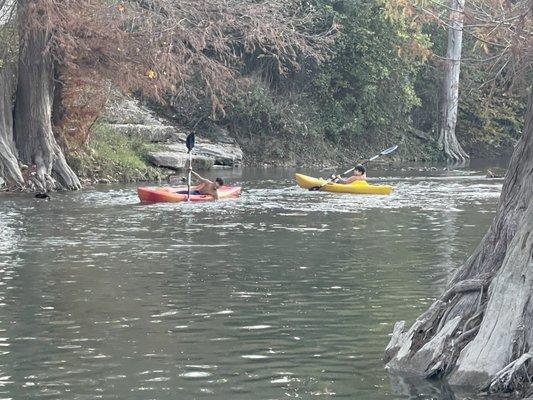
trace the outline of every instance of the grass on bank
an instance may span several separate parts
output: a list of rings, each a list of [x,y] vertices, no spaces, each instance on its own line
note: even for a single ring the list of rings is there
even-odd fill
[[[112,182],[126,182],[160,180],[164,174],[162,170],[152,166],[148,161],[147,156],[148,152],[158,150],[159,146],[146,140],[139,136],[126,136],[115,131],[111,126],[101,123],[97,123],[92,127],[89,140],[84,150],[68,154],[69,163],[81,179],[95,181],[106,180]]]

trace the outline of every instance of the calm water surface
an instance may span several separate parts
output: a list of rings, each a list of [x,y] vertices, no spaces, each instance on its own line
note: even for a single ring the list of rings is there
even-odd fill
[[[301,190],[291,181],[292,170],[246,170],[224,173],[226,179],[243,184],[245,191],[240,200],[205,204],[139,204],[134,186],[99,187],[74,193],[58,193],[48,203],[26,195],[0,194],[0,398],[27,399],[267,399],[303,398],[396,399],[419,398],[450,399],[454,396],[438,385],[406,382],[387,374],[380,359],[395,321],[402,319],[413,321],[441,291],[448,278],[480,240],[494,215],[502,180],[487,180],[479,169],[424,173],[388,172],[379,180],[395,186],[395,192],[388,197],[337,195]]]

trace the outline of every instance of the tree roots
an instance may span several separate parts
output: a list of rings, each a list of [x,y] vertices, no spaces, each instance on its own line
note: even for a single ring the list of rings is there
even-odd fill
[[[522,389],[525,383],[531,383],[531,377],[528,371],[528,367],[533,354],[528,352],[521,355],[521,356],[510,363],[496,374],[491,380],[479,389],[490,393],[505,392],[511,392]]]
[[[404,331],[405,321],[400,321],[395,324],[391,339],[385,351],[385,361],[391,361],[392,367],[396,369],[400,364],[403,357],[414,359],[414,370],[427,378],[437,378],[445,374],[450,366],[454,365],[462,349],[479,330],[486,303],[483,299],[491,279],[487,275],[474,279],[469,279],[457,282],[443,294],[442,298],[434,302],[428,310],[418,318],[408,332]],[[460,304],[460,300],[465,300],[463,295],[472,293],[471,298],[466,304]],[[393,365],[397,359],[401,359],[399,365]],[[455,308],[459,308],[463,311],[459,314]],[[480,292],[477,296],[474,292]],[[414,372],[411,368],[409,372]]]

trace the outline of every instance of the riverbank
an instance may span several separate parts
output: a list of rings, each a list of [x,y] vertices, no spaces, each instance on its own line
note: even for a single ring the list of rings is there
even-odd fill
[[[341,141],[337,143],[330,142],[322,137],[305,136],[279,137],[275,136],[261,137],[237,138],[238,142],[243,149],[245,166],[254,166],[315,167],[331,167],[347,165],[361,162],[394,145],[398,145],[397,151],[391,155],[381,160],[389,164],[399,165],[406,162],[435,162],[439,161],[435,142],[429,138],[422,139],[415,136],[397,134],[370,141]]]
[[[179,184],[185,175],[184,168],[157,166],[151,162],[150,153],[166,150],[164,144],[155,144],[140,137],[129,138],[115,131],[108,125],[96,124],[93,128],[89,142],[84,150],[67,153],[67,159],[85,187],[102,184],[145,182],[153,182]],[[288,167],[304,169],[325,169],[338,170],[370,157],[386,147],[385,143],[381,147],[361,146],[340,150],[334,146],[319,140],[314,141],[309,145],[303,145],[294,140],[289,142],[274,139],[255,142],[238,141],[244,146],[242,164],[231,166],[225,166],[196,162],[195,170],[204,171],[215,169],[240,169],[244,167]],[[413,148],[401,144],[395,154],[374,161],[369,167],[374,171],[398,170],[419,172],[445,170],[445,164],[441,162],[437,168],[435,159],[420,158],[416,157],[417,152],[413,152]],[[489,170],[482,166],[487,175],[494,173],[496,178],[505,174],[506,162],[502,160]],[[484,164],[483,159],[471,159],[471,165]],[[0,189],[9,189],[4,184],[0,179]]]
[[[90,129],[89,139],[84,148],[67,154],[69,163],[84,184],[167,180],[172,176],[185,170],[189,159],[185,143],[189,131],[167,117],[159,115],[145,105],[134,99],[119,96],[110,100],[102,115]],[[195,170],[208,170],[214,168],[234,168],[242,165],[243,153],[238,143],[222,130],[215,136],[197,135],[196,143],[192,156],[192,165]]]
[[[362,138],[358,140],[332,142],[323,136],[293,132],[292,134],[280,133],[261,134],[244,132],[241,127],[224,127],[211,124],[196,129],[197,141],[193,154],[193,167],[198,171],[239,168],[243,166],[312,168],[341,168],[367,159],[392,145],[399,145],[398,150],[393,154],[378,160],[370,168],[381,169],[392,166],[399,168],[410,163],[433,163],[442,161],[435,136],[419,131],[397,132]],[[87,142],[80,147],[75,147],[66,152],[67,161],[79,178],[84,187],[101,183],[156,182],[177,182],[184,173],[188,157],[184,139],[191,130],[180,125],[179,121],[131,98],[118,95],[110,99],[101,116],[91,127]],[[474,157],[489,154],[492,158],[512,152],[512,143],[487,143],[476,140],[464,146]],[[0,188],[8,189],[0,179]]]
[[[215,135],[210,135],[211,140],[205,139],[200,133],[197,137],[200,147],[195,148],[193,165],[196,170],[225,169],[248,167],[340,168],[365,160],[394,144],[399,146],[395,153],[372,163],[371,168],[380,170],[392,168],[399,169],[403,167],[415,170],[427,170],[440,161],[434,140],[428,137],[414,136],[393,137],[385,141],[370,143],[352,143],[334,144],[321,138],[311,137],[295,137],[287,138],[254,136],[250,138],[238,137],[233,140],[225,134],[223,143],[217,143]],[[139,130],[130,126],[129,130],[119,131],[105,119],[93,126],[90,138],[85,151],[68,153],[68,161],[85,185],[100,183],[155,182],[171,182],[185,173],[186,148],[184,144],[185,133],[180,133],[178,138],[173,141],[165,140],[153,140],[154,132],[148,130],[149,134],[138,134]],[[217,160],[215,156],[202,153],[201,142],[208,143],[212,151],[221,154],[230,154],[229,158]],[[492,148],[493,159],[498,153],[498,149]],[[230,162],[236,153],[237,159]],[[233,151],[228,151],[228,145]]]
[[[84,184],[148,181],[163,181],[183,172],[188,158],[185,139],[189,131],[167,116],[159,114],[152,109],[136,100],[119,96],[109,101],[102,115],[91,128],[89,139],[84,148],[67,153],[68,162]],[[197,129],[196,145],[193,151],[193,168],[202,171],[218,168],[230,169],[245,166],[304,167],[334,167],[352,164],[366,159],[395,143],[400,147],[393,155],[378,161],[390,164],[405,161],[418,162],[431,161],[435,144],[429,137],[421,135],[398,135],[371,141],[358,141],[334,143],[318,136],[308,135],[293,135],[285,137],[281,135],[245,135],[241,132],[232,132],[222,127],[210,126],[209,129]]]

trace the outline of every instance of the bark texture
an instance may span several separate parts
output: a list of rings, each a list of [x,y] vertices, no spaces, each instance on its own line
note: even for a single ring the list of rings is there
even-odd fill
[[[34,184],[41,190],[61,189],[77,189],[82,188],[79,179],[68,165],[63,153],[54,136],[52,129],[52,112],[54,84],[53,79],[53,62],[50,47],[50,33],[33,27],[27,19],[27,13],[31,0],[19,0],[20,24],[21,28],[20,36],[19,63],[15,110],[15,140],[19,154],[21,160],[31,165],[35,165],[36,173],[33,180]]]
[[[14,72],[14,66],[8,59],[7,54],[3,54],[5,49],[0,47],[0,60],[4,60],[2,66],[0,66],[0,177],[4,177],[8,182],[21,187],[25,184],[18,164],[17,154],[13,137],[12,99],[14,88],[14,83],[15,79]]]
[[[464,12],[464,0],[451,0],[450,25],[448,36],[447,56],[445,76],[443,84],[443,92],[444,96],[442,110],[442,120],[439,138],[439,144],[443,150],[448,161],[456,163],[464,163],[469,157],[459,143],[456,137],[455,131],[457,119],[459,92],[459,83],[461,56]]]
[[[489,391],[504,391],[520,389],[529,384],[532,366],[528,355],[533,349],[533,135],[533,98],[530,90],[524,133],[515,149],[504,182],[497,212],[489,230],[473,254],[453,277],[443,295],[405,331],[403,322],[397,323],[385,354],[388,368],[396,371],[413,373],[427,377],[447,376],[452,385],[482,386]]]

